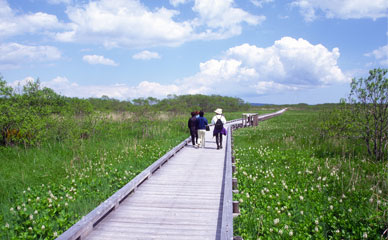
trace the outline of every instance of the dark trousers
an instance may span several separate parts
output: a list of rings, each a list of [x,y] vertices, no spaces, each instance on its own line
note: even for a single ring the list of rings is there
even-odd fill
[[[194,146],[197,142],[198,144],[198,135],[197,130],[191,130],[190,128],[190,133],[192,141],[192,143]]]
[[[217,148],[221,147],[222,149],[222,133],[218,133],[214,136],[216,136],[216,140]]]

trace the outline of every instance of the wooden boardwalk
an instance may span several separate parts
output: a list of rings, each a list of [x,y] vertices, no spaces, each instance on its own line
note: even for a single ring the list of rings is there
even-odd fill
[[[142,172],[116,193],[61,235],[57,239],[93,240],[116,239],[135,239],[144,240],[159,239],[180,240],[233,239],[233,217],[232,186],[231,125],[242,127],[242,120],[234,120],[227,123],[228,136],[223,138],[223,149],[217,150],[215,140],[212,136],[212,129],[206,133],[206,148],[194,148],[189,138],[184,141]],[[284,112],[284,110],[275,113],[259,116],[259,121],[265,120]]]
[[[222,190],[225,149],[217,150],[215,140],[212,136],[212,131],[207,131],[206,136],[206,147],[198,149],[189,144],[180,151],[138,188],[134,194],[123,202],[118,210],[113,212],[100,223],[95,228],[86,239],[94,240],[107,239],[190,239],[196,240],[201,239],[217,239],[217,233],[219,236],[221,211],[220,207]],[[226,146],[226,137],[223,137],[223,146]]]

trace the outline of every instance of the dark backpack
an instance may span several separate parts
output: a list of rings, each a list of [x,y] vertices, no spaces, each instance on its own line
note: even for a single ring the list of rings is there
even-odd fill
[[[215,124],[215,129],[220,131],[221,130],[223,129],[223,124],[221,120],[222,119],[218,119]]]

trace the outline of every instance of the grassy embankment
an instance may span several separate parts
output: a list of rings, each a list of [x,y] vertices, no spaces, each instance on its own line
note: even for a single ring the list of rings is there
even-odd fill
[[[236,159],[239,193],[233,197],[240,202],[241,215],[234,219],[234,225],[235,235],[241,235],[245,240],[254,239],[380,239],[384,231],[388,226],[387,214],[388,210],[388,162],[374,162],[365,157],[363,146],[361,142],[349,142],[337,139],[328,140],[321,137],[319,133],[320,111],[288,111],[283,115],[261,123],[258,127],[236,130],[234,136],[234,152]]]

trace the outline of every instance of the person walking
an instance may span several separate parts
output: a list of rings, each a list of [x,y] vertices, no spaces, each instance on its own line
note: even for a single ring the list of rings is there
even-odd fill
[[[199,147],[197,146],[198,140],[197,123],[197,119],[196,114],[195,112],[191,112],[191,118],[189,118],[188,123],[188,128],[189,128],[192,141],[193,148],[194,147]]]
[[[204,112],[201,110],[199,113],[200,116],[197,119],[197,126],[199,139],[200,143],[199,146],[203,148],[205,147],[205,141],[206,125],[208,125],[208,121],[204,116]]]
[[[226,120],[225,118],[222,114],[222,109],[218,108],[214,111],[216,114],[212,119],[211,123],[214,124],[213,136],[217,137],[216,138],[217,149],[222,149],[222,133],[224,126],[225,122],[226,124]]]

